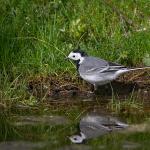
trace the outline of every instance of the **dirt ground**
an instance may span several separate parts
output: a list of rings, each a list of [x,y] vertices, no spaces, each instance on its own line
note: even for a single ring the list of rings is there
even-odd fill
[[[116,80],[111,83],[111,85],[109,84],[99,87],[98,92],[92,92],[94,87],[90,84],[82,80],[80,77],[76,76],[72,78],[68,73],[65,73],[58,76],[56,75],[50,75],[45,77],[43,76],[38,77],[31,79],[30,80],[28,84],[28,89],[29,93],[37,97],[39,100],[43,98],[53,98],[51,99],[67,98],[76,96],[85,98],[87,97],[91,97],[97,95],[106,96],[110,96],[112,95],[112,91],[118,95],[127,95],[133,92],[136,92],[140,98],[144,98],[148,100],[150,97],[150,70],[137,70],[139,71],[135,71],[127,73],[121,76]]]

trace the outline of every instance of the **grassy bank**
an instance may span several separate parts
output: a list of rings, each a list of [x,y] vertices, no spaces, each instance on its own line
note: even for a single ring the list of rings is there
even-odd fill
[[[52,1],[42,0],[31,0],[33,1],[25,0],[1,0],[0,3],[0,48],[0,93],[1,101],[5,102],[10,100],[22,100],[26,99],[26,83],[31,76],[44,75],[68,71],[73,74],[74,70],[74,66],[70,63],[65,61],[64,57],[68,54],[71,49],[76,48],[78,44],[91,55],[98,56],[111,61],[115,61],[129,66],[138,66],[143,65],[143,58],[149,53],[150,47],[150,32],[149,28],[150,22],[149,17],[150,13],[149,9],[150,3],[149,1],[121,1],[119,2],[115,0],[111,1],[99,1],[95,0],[91,1],[83,1],[79,0],[75,1],[72,0],[68,1],[64,0],[60,1],[56,0]]]

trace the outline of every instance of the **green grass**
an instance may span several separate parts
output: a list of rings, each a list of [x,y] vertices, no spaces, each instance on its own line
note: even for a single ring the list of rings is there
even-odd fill
[[[140,64],[144,54],[148,53],[150,46],[149,41],[150,37],[149,30],[149,22],[148,18],[150,13],[148,9],[147,9],[150,3],[145,1],[141,2],[123,1],[122,2],[114,1],[110,3],[106,3],[102,1],[96,1],[96,0],[89,2],[79,0],[74,2],[75,1],[47,1],[11,0],[6,1],[1,1],[0,34],[1,40],[0,65],[1,69],[7,73],[12,73],[13,77],[20,73],[27,74],[40,72],[47,73],[57,72],[59,70],[68,70],[73,67],[69,63],[64,61],[64,58],[72,48],[74,48],[79,44],[92,55],[96,55],[109,60],[122,62],[123,64],[134,65]],[[146,27],[146,31],[136,32],[141,29],[142,29]]]
[[[72,0],[68,1],[57,1],[59,0],[51,1],[9,0],[6,1],[2,0],[0,3],[0,47],[0,73],[1,93],[8,92],[5,94],[1,94],[1,101],[7,94],[8,98],[12,96],[8,94],[10,90],[16,92],[15,88],[10,88],[16,79],[19,80],[20,84],[19,88],[22,93],[28,79],[32,76],[41,74],[44,75],[68,71],[72,74],[75,70],[73,65],[69,62],[65,61],[64,59],[72,49],[77,47],[78,44],[91,55],[100,57],[108,60],[117,62],[129,66],[135,66],[142,65],[143,57],[149,53],[150,43],[149,17],[150,13],[149,9],[150,3],[149,1],[123,1],[119,2],[114,0],[110,2],[100,1],[95,0],[88,2],[79,0],[75,1]]]
[[[108,109],[109,109],[114,112],[119,114],[120,113],[127,114],[136,115],[134,114],[139,114],[139,115],[144,113],[144,105],[142,100],[137,97],[139,96],[137,96],[135,91],[133,90],[131,94],[127,95],[126,98],[121,98],[114,94],[112,94],[112,98],[108,105],[107,104]]]

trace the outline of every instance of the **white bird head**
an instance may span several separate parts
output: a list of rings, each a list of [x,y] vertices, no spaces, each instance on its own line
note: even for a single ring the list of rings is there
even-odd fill
[[[77,143],[78,144],[83,142],[86,138],[87,137],[83,134],[85,133],[80,132],[81,135],[73,135],[68,138],[72,141],[70,142]]]
[[[87,55],[85,52],[79,49],[77,49],[71,52],[70,53],[68,56],[68,58],[75,61],[79,61],[79,64],[81,64],[84,59],[84,57],[88,56]]]
[[[79,135],[73,135],[68,138],[72,141],[71,142],[75,143],[79,143],[78,144],[83,142],[84,139]]]

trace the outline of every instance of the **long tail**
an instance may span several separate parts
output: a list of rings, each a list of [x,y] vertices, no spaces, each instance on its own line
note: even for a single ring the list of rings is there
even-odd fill
[[[128,71],[133,71],[137,70],[150,69],[150,67],[145,67],[141,68],[138,68],[128,69]]]
[[[137,68],[129,69],[127,68],[118,70],[117,73],[116,77],[117,76],[118,76],[124,73],[137,70],[150,69],[150,67],[144,67],[142,68]]]

